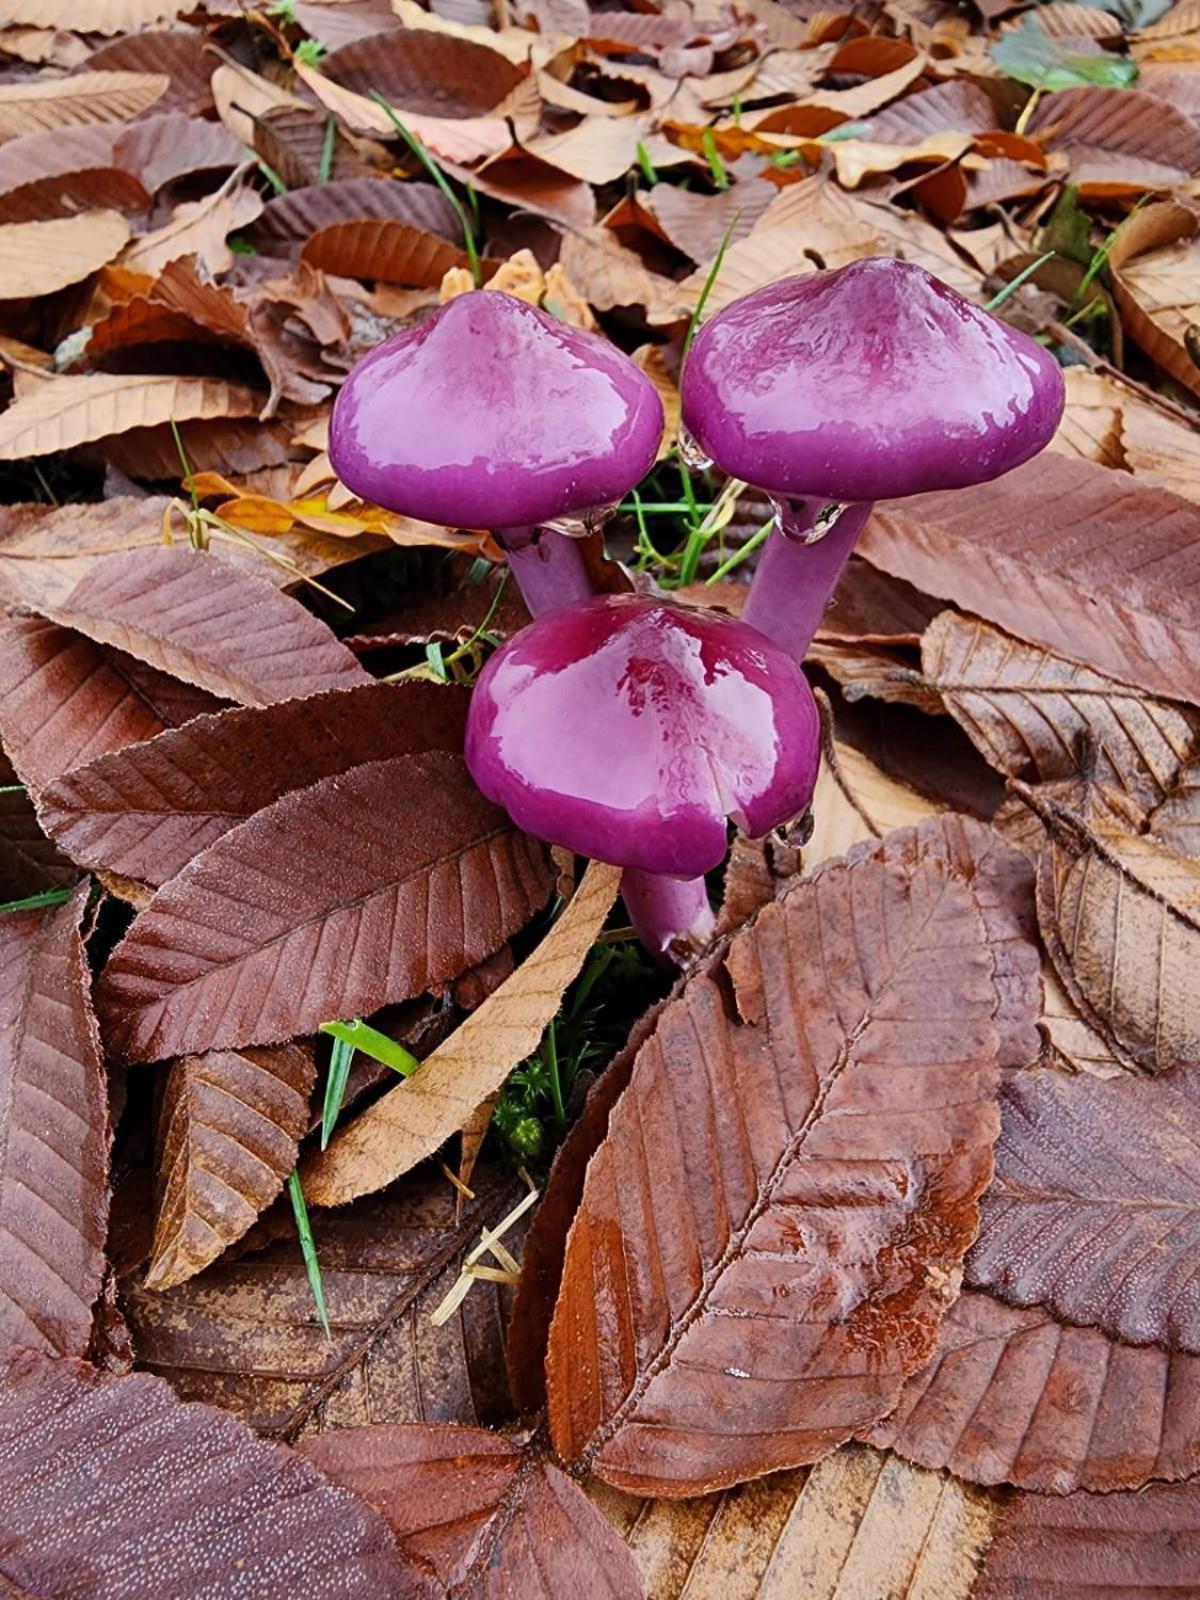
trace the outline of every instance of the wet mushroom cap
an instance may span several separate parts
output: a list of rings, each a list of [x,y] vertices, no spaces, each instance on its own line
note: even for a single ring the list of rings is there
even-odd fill
[[[330,458],[340,479],[354,494],[402,514],[449,526],[500,529],[526,527],[613,504],[643,476],[655,459],[663,428],[662,400],[643,372],[608,340],[568,325],[508,294],[488,290],[459,295],[422,324],[389,338],[356,365],[336,399],[330,430]]]
[[[474,689],[466,739],[466,759],[478,786],[528,833],[619,866],[682,877],[703,874],[725,858],[729,816],[755,837],[803,811],[811,798],[819,761],[819,715],[809,686],[795,662],[751,628],[719,615],[629,595],[602,596],[551,614],[511,638],[487,663]]]
[[[769,284],[729,305],[703,326],[687,358],[682,381],[683,421],[700,448],[731,475],[782,496],[824,496],[833,501],[871,501],[990,481],[1024,462],[1044,448],[1058,426],[1065,400],[1062,373],[1051,355],[1027,336],[974,305],[918,266],[885,257]]]

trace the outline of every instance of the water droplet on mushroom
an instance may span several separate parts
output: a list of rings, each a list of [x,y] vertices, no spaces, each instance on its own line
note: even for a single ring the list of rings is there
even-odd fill
[[[572,538],[585,538],[597,524],[596,514],[591,511],[573,515],[565,515],[540,525],[542,529]]]
[[[804,542],[810,544],[818,542],[831,532],[842,515],[848,508],[845,503],[831,502],[825,504],[814,518],[811,529],[806,533]]]
[[[682,426],[679,431],[678,446],[681,459],[690,470],[701,471],[708,469],[712,464],[712,458],[707,456],[686,427]]]

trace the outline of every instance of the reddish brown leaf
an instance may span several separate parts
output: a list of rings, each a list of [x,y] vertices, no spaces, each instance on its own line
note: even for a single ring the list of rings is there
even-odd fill
[[[50,912],[12,912],[0,917],[0,1212],[0,1337],[4,1343],[81,1356],[87,1351],[92,1331],[92,1306],[101,1290],[108,1205],[107,1173],[109,1136],[106,1080],[89,994],[90,976],[78,927],[88,893],[83,887],[63,906]]]
[[[202,712],[220,709],[221,702],[136,660],[57,625],[32,618],[0,618],[0,739],[22,779],[37,791],[72,767],[141,740]]]
[[[458,1277],[463,1255],[477,1243],[482,1226],[495,1226],[524,1193],[524,1186],[481,1164],[473,1176],[474,1200],[462,1202],[436,1166],[406,1178],[386,1194],[349,1208],[310,1214],[331,1319],[332,1339],[324,1339],[290,1214],[280,1222],[277,1239],[254,1253],[220,1261],[199,1276],[162,1294],[134,1286],[126,1295],[138,1361],[166,1376],[183,1397],[219,1403],[268,1435],[285,1438],[369,1422],[459,1422],[486,1425],[506,1421],[512,1412],[503,1376],[503,1298],[498,1285],[478,1281],[449,1320],[436,1326],[429,1318]],[[520,1249],[511,1232],[508,1247]]]
[[[403,29],[352,43],[335,50],[323,60],[322,69],[335,81],[366,97],[377,92],[402,111],[447,118],[480,117],[492,111],[525,79],[526,71],[501,54],[471,40],[421,29]]]
[[[410,287],[436,287],[450,268],[466,268],[469,260],[463,251],[409,223],[393,220],[339,222],[316,231],[303,247],[300,258],[322,271],[338,276],[373,280]]]
[[[246,158],[244,150],[222,125],[176,111],[165,111],[142,118],[119,132],[113,148],[114,160],[124,169],[134,174],[149,192],[153,193],[176,179],[196,172],[217,171],[234,167]],[[211,61],[204,53],[188,50],[191,61]],[[173,95],[179,79],[173,79]],[[174,40],[185,36],[171,35]],[[137,41],[121,41],[132,45]]]
[[[166,79],[166,89],[155,105],[155,113],[182,112],[193,116],[212,110],[213,100],[210,83],[220,58],[214,53],[198,47],[194,33],[165,30],[132,32],[102,45],[89,56],[87,69],[161,75]]]
[[[257,1439],[244,1425],[212,1408],[180,1405],[166,1384],[150,1376],[107,1377],[75,1360],[55,1360],[19,1351],[0,1370],[0,1452],[5,1538],[4,1571],[9,1594],[32,1597],[87,1596],[89,1600],[156,1594],[181,1600],[218,1593],[264,1597],[299,1591],[301,1584],[329,1599],[409,1596],[415,1576],[380,1517],[293,1452]]]
[[[316,1076],[312,1050],[291,1044],[268,1050],[216,1051],[180,1059],[169,1071],[160,1112],[157,1211],[151,1261],[145,1280],[149,1288],[165,1289],[199,1273],[252,1226],[260,1213],[275,1199],[296,1162],[299,1142],[308,1125],[308,1101]]]
[[[1200,511],[1195,504],[1095,464],[1048,453],[994,483],[945,494],[922,495],[881,507],[866,531],[859,549],[877,566],[1057,654],[1156,694],[1200,704],[1200,626],[1193,573],[1200,558]]]
[[[154,1060],[214,1048],[280,1041],[311,1030],[328,1018],[362,1015],[446,982],[496,949],[541,906],[551,883],[544,851],[477,794],[459,757],[437,752],[375,761],[291,793],[221,837],[158,893],[111,957],[98,992],[112,1047],[127,1060]]]
[[[1068,159],[1071,181],[1097,197],[1173,189],[1200,168],[1200,130],[1192,119],[1155,95],[1134,90],[1093,86],[1044,95],[1030,123],[1029,131],[1051,151],[1062,151]]]
[[[420,683],[389,685],[380,682],[262,708],[239,709],[196,719],[185,727],[76,768],[41,796],[42,820],[48,832],[81,861],[154,886],[161,885],[223,833],[287,793],[366,762],[422,750],[461,751],[467,699],[463,691]]]
[[[1067,1494],[1078,1488],[1103,1491],[1139,1488],[1153,1479],[1184,1479],[1200,1469],[1200,1357],[1116,1343],[1094,1328],[1065,1327],[1043,1308],[1019,1310],[983,1294],[967,1293],[946,1314],[934,1360],[905,1384],[896,1413],[864,1435],[871,1444],[893,1449],[923,1467],[946,1468],[964,1480],[987,1485],[1007,1483],[1042,1494]]]
[[[134,213],[149,208],[149,195],[134,172],[123,170],[114,150],[121,131],[111,126],[96,125],[36,134],[0,145],[0,223],[26,222],[41,218],[71,216],[95,206]]]
[[[427,1593],[495,1600],[517,1595],[527,1600],[585,1594],[591,1600],[639,1600],[643,1592],[627,1548],[575,1482],[547,1459],[536,1441],[523,1448],[497,1435],[459,1425],[381,1425],[332,1432],[299,1447],[333,1481],[344,1485],[386,1517],[404,1553],[416,1564],[433,1570]]]
[[[68,887],[78,876],[77,870],[58,850],[39,828],[31,796],[15,787],[15,775],[5,762],[0,761],[0,784],[12,788],[12,792],[0,792],[0,902],[16,900],[46,889]]]
[[[708,263],[714,258],[727,232],[732,226],[731,242],[744,237],[778,193],[770,183],[763,181],[745,181],[712,195],[705,195],[667,183],[657,184],[638,202],[650,212],[672,244],[696,263]]]
[[[1193,1270],[1200,1241],[1200,1101],[1163,1080],[1105,1079],[1040,1071],[1012,1077],[1001,1094],[1002,1130],[996,1151],[996,1178],[983,1203],[980,1237],[966,1264],[969,1281],[1020,1305],[1046,1304],[1065,1320],[1098,1326],[1113,1337],[1137,1343],[1159,1342],[1200,1353],[1200,1285]]]
[[[328,184],[297,189],[271,200],[248,234],[260,250],[269,254],[285,254],[320,230],[339,223],[373,220],[391,220],[409,224],[453,243],[461,242],[461,227],[451,207],[434,185],[415,182],[398,183],[363,178],[332,181]]]
[[[118,648],[173,676],[239,703],[262,705],[371,681],[352,655],[323,623],[298,603],[261,580],[244,575],[214,557],[177,548],[115,555],[97,564],[59,605],[44,608],[48,616],[98,642]]]
[[[1200,1547],[1200,1483],[1152,1487],[1137,1493],[1100,1494],[1081,1492],[1062,1499],[1017,1495],[1004,1509],[972,1600],[1088,1600],[1190,1600],[1196,1593],[1197,1552]]]
[[[999,999],[983,919],[964,878],[933,854],[902,867],[880,851],[828,867],[762,912],[713,968],[700,971],[662,1012],[590,1165],[568,1246],[547,1363],[551,1428],[559,1452],[620,1487],[685,1495],[818,1457],[894,1406],[903,1379],[930,1355],[991,1169]]]

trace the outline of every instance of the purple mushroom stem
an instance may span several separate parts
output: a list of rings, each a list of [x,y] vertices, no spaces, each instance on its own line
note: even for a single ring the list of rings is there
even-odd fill
[[[809,685],[795,660],[753,629],[727,617],[629,594],[602,596],[548,613],[508,640],[489,660],[477,680],[468,717],[465,758],[479,788],[529,834],[621,867],[627,911],[648,948],[658,957],[685,962],[710,940],[714,927],[703,876],[725,858],[729,818],[757,837],[801,813],[810,801],[819,762],[819,717]]]
[[[1021,465],[1047,446],[1058,425],[1066,398],[1062,373],[1050,352],[912,263],[874,257],[841,268],[778,280],[724,307],[706,323],[692,344],[681,376],[682,421],[700,451],[731,476],[767,492],[782,509],[782,522],[764,546],[743,617],[799,659],[807,649],[874,502],[985,483]]]
[[[838,507],[821,498],[801,497],[785,499],[779,506],[779,522],[764,547],[741,615],[743,621],[759,630],[798,661],[806,656],[873,506],[869,502]]]
[[[678,960],[681,954],[697,952],[709,944],[715,932],[716,923],[704,877],[676,878],[627,867],[621,877],[621,895],[630,920],[644,948],[658,959],[668,961]]]
[[[509,568],[531,615],[535,619],[559,608],[592,597],[593,586],[579,542],[575,538],[548,527],[496,530],[496,538],[506,554]]]

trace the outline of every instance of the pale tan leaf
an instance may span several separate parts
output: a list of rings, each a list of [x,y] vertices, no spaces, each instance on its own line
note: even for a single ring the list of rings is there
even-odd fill
[[[75,217],[0,226],[0,301],[48,294],[85,278],[112,259],[129,239],[129,224],[117,211],[89,211]]]
[[[433,154],[452,162],[470,164],[506,150],[512,142],[508,125],[502,116],[447,118],[414,113],[401,108],[396,114]],[[396,136],[395,122],[378,102],[338,84],[313,67],[297,61],[295,68],[297,75],[325,107],[354,131],[390,138]]]
[[[915,824],[936,813],[939,807],[888,776],[853,747],[836,741],[833,748],[833,761],[823,760],[812,804],[815,829],[803,849],[804,869],[809,872],[829,858],[842,855],[858,842],[881,837],[894,829]]]
[[[262,1211],[275,1199],[295,1164],[299,1141],[309,1126],[308,1101],[317,1073],[311,1049],[297,1043],[273,1048],[210,1052],[177,1060],[169,1069],[160,1113],[157,1210],[151,1260],[145,1280],[146,1289],[163,1290],[196,1275],[247,1232]]]
[[[93,123],[125,122],[143,113],[165,93],[171,81],[165,74],[108,71],[77,73],[57,80],[31,79],[0,85],[0,141],[74,125]]]
[[[596,938],[616,898],[620,869],[592,862],[572,900],[542,942],[521,965],[414,1074],[335,1135],[327,1150],[312,1154],[302,1167],[305,1194],[314,1205],[336,1205],[383,1187],[429,1154],[466,1123],[479,1103],[502,1083],[514,1066],[536,1047]]]
[[[1072,366],[1065,370],[1066,405],[1059,428],[1048,448],[1118,469],[1127,465],[1122,446],[1122,423],[1124,398],[1129,392],[1111,378],[1082,366]]]
[[[989,763],[1006,776],[1046,782],[1070,777],[1085,770],[1094,781],[1120,789],[1146,811],[1156,807],[1177,785],[1182,769],[1200,753],[1200,713],[1193,708],[1145,697],[1110,678],[1018,640],[978,620],[946,610],[930,624],[922,644],[924,674],[941,693],[948,710]]]
[[[969,1600],[998,1509],[986,1496],[953,1480],[861,1446],[848,1446],[811,1469],[796,1469],[747,1483],[725,1492],[691,1500],[640,1500],[595,1482],[590,1489],[601,1508],[627,1540],[649,1600],[792,1600]]]
[[[1136,476],[1158,483],[1191,500],[1200,502],[1200,416],[1191,428],[1168,414],[1133,397],[1124,406],[1121,434],[1125,463]],[[1194,258],[1200,267],[1200,250]]]
[[[228,184],[203,200],[183,203],[176,207],[171,222],[134,242],[120,264],[132,272],[156,275],[169,262],[186,255],[195,255],[213,277],[229,269],[234,259],[226,241],[229,234],[253,222],[261,215],[264,204],[262,197],[236,174]]]
[[[1044,998],[1041,1025],[1044,1034],[1053,1050],[1073,1069],[1100,1077],[1122,1076],[1127,1070],[1102,1035],[1085,1020],[1063,987],[1052,964],[1048,961],[1043,963],[1042,977]]]
[[[657,459],[662,460],[675,445],[679,430],[681,411],[681,400],[677,384],[667,368],[660,346],[647,344],[640,347],[633,353],[633,359],[653,384],[663,403],[664,424]]]
[[[248,150],[253,150],[257,120],[278,109],[305,110],[309,108],[301,98],[230,59],[226,59],[215,70],[210,81],[211,92],[221,121],[232,136]]]
[[[1195,394],[1200,394],[1200,369],[1184,341],[1187,330],[1200,322],[1200,221],[1194,211],[1174,201],[1165,201],[1144,207],[1128,219],[1118,231],[1108,259],[1116,298],[1126,330],[1162,369]]]
[[[132,32],[175,17],[180,8],[177,0],[0,0],[0,25],[21,24],[47,28],[59,28],[85,34],[115,35]]]
[[[641,118],[594,117],[586,119],[567,132],[552,134],[529,141],[525,147],[530,153],[572,175],[596,186],[618,180],[637,163],[637,144],[646,137],[649,122]]]
[[[608,310],[618,306],[631,305],[653,308],[651,321],[672,321],[686,313],[686,300],[680,293],[681,286],[647,268],[639,255],[619,241],[615,234],[602,226],[564,229],[559,262],[570,280],[596,310]]]
[[[92,374],[45,379],[0,415],[0,460],[14,460],[57,452],[138,427],[197,418],[252,416],[262,409],[264,395],[217,379],[153,375]]]

